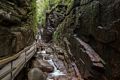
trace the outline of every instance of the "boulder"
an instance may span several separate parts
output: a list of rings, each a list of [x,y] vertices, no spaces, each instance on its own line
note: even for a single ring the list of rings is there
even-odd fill
[[[33,61],[33,67],[36,67],[40,69],[44,72],[48,72],[49,73],[54,71],[54,67],[46,61],[39,59],[35,59],[37,60]]]
[[[28,80],[46,80],[46,77],[42,71],[38,68],[35,68],[31,69],[28,73]]]

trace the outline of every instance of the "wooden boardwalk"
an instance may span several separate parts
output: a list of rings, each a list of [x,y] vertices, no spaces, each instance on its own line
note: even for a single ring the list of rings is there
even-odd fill
[[[36,43],[35,41],[32,45],[25,48],[23,50],[16,54],[5,59],[0,60],[0,80],[14,80],[14,79],[22,69],[25,65],[32,57],[36,52]]]

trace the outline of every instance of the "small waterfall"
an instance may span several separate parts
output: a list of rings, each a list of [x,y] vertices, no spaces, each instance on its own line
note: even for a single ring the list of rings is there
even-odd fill
[[[50,77],[53,77],[64,76],[65,74],[59,70],[57,68],[54,63],[52,59],[50,60],[46,60],[54,67],[54,71],[48,75],[48,79]]]
[[[54,67],[54,71],[53,72],[48,74],[47,80],[51,80],[52,78],[61,76],[65,76],[67,74],[65,74],[59,70],[57,68],[55,65],[54,61],[52,60],[53,56],[53,55],[46,54],[46,51],[45,50],[40,52],[43,53],[41,55],[43,56],[43,60],[45,60],[46,61]],[[45,59],[48,55],[49,57],[49,59]]]

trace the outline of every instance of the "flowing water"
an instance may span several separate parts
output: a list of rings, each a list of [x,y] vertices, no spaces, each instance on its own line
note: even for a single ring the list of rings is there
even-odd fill
[[[38,52],[38,54],[42,55],[42,59],[45,61],[46,61],[51,65],[54,67],[54,71],[50,73],[48,73],[48,75],[47,80],[51,80],[56,77],[65,76],[66,76],[66,74],[58,69],[57,68],[53,60],[54,56],[52,55],[46,54],[46,51],[44,50],[40,52]],[[47,60],[46,58],[47,56]]]

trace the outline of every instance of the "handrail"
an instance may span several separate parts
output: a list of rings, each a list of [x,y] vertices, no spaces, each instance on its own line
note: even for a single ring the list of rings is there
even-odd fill
[[[16,77],[19,72],[24,66],[27,62],[27,60],[28,62],[35,53],[36,51],[36,42],[35,42],[30,46],[29,46],[18,53],[12,56],[2,60],[0,60],[0,68],[2,65],[2,68],[0,70],[0,74],[1,72],[0,76],[0,80],[4,79],[5,78],[9,75],[11,74],[12,75],[8,78],[10,79],[6,78],[9,80],[12,80]],[[11,69],[6,70],[7,67]],[[9,65],[6,64],[11,64],[11,66]],[[21,60],[22,58],[22,62]]]
[[[14,60],[19,57],[20,53],[18,53],[14,55],[2,60],[0,60],[0,67],[12,61],[13,60]]]
[[[9,70],[5,73],[1,75],[0,76],[0,80],[2,79],[10,73],[16,69],[17,68],[12,68],[14,69]]]
[[[13,60],[17,59],[20,55],[21,53],[26,51],[32,46],[29,46],[27,47],[21,51],[19,53],[15,54],[14,55],[4,59],[0,60],[0,69],[1,67],[2,66],[12,61]]]

